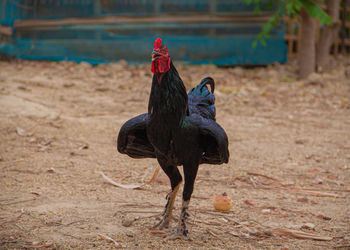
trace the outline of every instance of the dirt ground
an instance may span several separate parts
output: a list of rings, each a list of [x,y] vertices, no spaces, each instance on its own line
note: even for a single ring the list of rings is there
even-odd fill
[[[223,249],[350,249],[350,58],[336,58],[333,63],[334,69],[322,74],[312,74],[307,80],[297,81],[294,63],[249,69],[239,68],[220,68],[213,66],[177,66],[188,90],[208,74],[216,80],[216,96],[217,120],[227,132],[229,138],[230,160],[228,164],[217,166],[201,165],[190,206],[189,239],[170,240],[168,231],[160,232],[151,229],[159,218],[165,204],[165,197],[170,188],[164,175],[160,174],[155,182],[138,190],[118,188],[105,181],[101,176],[101,170],[116,182],[126,184],[142,183],[149,180],[157,167],[157,162],[152,159],[135,160],[116,151],[116,137],[121,126],[126,120],[146,111],[151,82],[150,65],[130,66],[123,62],[108,65],[92,66],[86,63],[17,61],[0,61],[0,190],[0,249],[42,248],[55,249],[105,249],[117,247],[131,249]],[[232,209],[225,213],[213,210],[213,196],[224,192],[234,201]],[[181,199],[179,194],[175,206],[173,229],[179,214]]]

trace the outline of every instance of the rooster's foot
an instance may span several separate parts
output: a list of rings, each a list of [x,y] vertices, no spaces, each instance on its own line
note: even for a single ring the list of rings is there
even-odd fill
[[[164,239],[169,240],[176,240],[178,239],[191,241],[193,240],[187,236],[187,229],[186,232],[182,232],[178,230],[177,230],[171,234],[167,237]]]
[[[168,228],[169,226],[170,219],[164,218],[162,220],[155,224],[153,228],[159,229],[160,230],[164,228]]]

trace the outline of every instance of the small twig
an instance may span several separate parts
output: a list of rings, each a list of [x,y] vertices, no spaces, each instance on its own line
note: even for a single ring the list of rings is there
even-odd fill
[[[14,223],[15,226],[22,230],[23,230],[25,229],[16,223]]]
[[[22,207],[21,212],[19,215],[12,219],[8,221],[6,221],[1,224],[0,225],[2,225],[8,223],[12,223],[18,220],[25,212],[24,207],[23,209]],[[16,224],[15,225],[21,228],[22,229],[24,228],[22,228]]]
[[[67,226],[77,223],[85,221],[83,220],[77,220],[79,221],[75,221],[65,224],[60,224],[63,226]]]
[[[254,178],[250,177],[249,179],[250,181],[254,187],[255,188],[257,188],[256,182],[255,182]]]
[[[350,245],[341,245],[337,246],[332,247],[334,248],[346,248],[350,247]]]
[[[104,238],[109,241],[113,242],[114,244],[117,248],[121,247],[121,244],[116,241],[110,237],[106,235],[102,234],[97,234],[101,237]]]
[[[123,184],[117,183],[110,178],[105,175],[102,171],[100,173],[103,178],[108,182],[113,185],[121,188],[130,189],[140,189],[146,185],[148,185],[154,182],[154,181],[158,175],[159,171],[160,171],[160,167],[157,167],[153,174],[152,178],[148,181],[144,183],[140,184]]]
[[[220,216],[231,222],[232,222],[237,225],[241,224],[240,223],[232,219],[227,217],[227,212],[226,214],[222,214],[224,213],[222,212],[209,211],[201,209],[202,210],[197,210],[200,212],[216,216]]]
[[[135,207],[139,208],[141,207],[145,208],[160,207],[164,207],[164,205],[147,204],[144,203],[142,204],[143,203],[137,204],[136,203],[134,204],[129,203],[127,204],[120,205],[120,207]]]
[[[36,198],[32,198],[30,199],[22,200],[8,203],[2,204],[0,205],[12,205],[20,203],[32,201],[37,199]]]
[[[240,237],[242,236],[238,233],[233,231],[228,231],[224,232],[227,233],[233,236],[241,238]]]
[[[122,212],[129,213],[155,213],[160,214],[160,212],[158,211],[132,211],[128,210],[130,211],[124,211]]]
[[[302,189],[286,189],[286,191],[294,192],[297,193],[301,193],[306,195],[310,195],[320,197],[339,197],[338,195],[331,193],[324,192],[318,191],[314,191]]]
[[[1,241],[1,243],[2,245],[7,244],[18,243],[18,241],[14,240],[10,241]]]
[[[271,180],[278,181],[277,179],[270,177],[266,175],[261,174],[257,173],[249,172],[246,174],[256,176],[260,176]]]
[[[213,226],[222,226],[220,223],[212,222],[198,221],[197,223],[208,225]],[[193,225],[193,222],[192,223]]]
[[[218,236],[210,230],[211,229],[206,228],[206,231],[211,235],[218,238]]]
[[[337,189],[321,189],[323,190],[319,189],[305,188],[303,190],[309,191],[322,192],[350,192],[350,189],[343,189],[345,190]]]
[[[211,229],[206,228],[205,230],[211,235],[218,239],[223,243],[226,245],[226,242],[222,239],[215,233],[210,230]]]
[[[273,228],[271,231],[276,234],[282,236],[290,236],[295,238],[306,239],[310,239],[324,241],[329,241],[333,239],[333,237],[326,236],[322,236],[314,234],[296,230],[279,228]]]

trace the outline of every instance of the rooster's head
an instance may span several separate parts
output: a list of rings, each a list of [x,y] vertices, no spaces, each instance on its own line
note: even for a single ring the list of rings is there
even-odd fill
[[[169,56],[167,47],[164,45],[162,45],[162,40],[161,38],[157,38],[154,43],[154,48],[152,54],[152,65],[151,70],[157,77],[159,85],[160,84],[162,77],[170,68],[170,58]]]

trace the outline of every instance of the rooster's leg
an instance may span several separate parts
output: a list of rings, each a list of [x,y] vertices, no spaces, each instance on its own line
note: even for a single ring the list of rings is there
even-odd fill
[[[189,165],[184,165],[184,173],[185,181],[183,193],[183,199],[182,206],[179,223],[177,230],[177,233],[186,236],[188,232],[186,228],[186,221],[189,215],[187,211],[189,206],[191,196],[193,192],[195,179],[197,174],[198,168],[198,164],[191,164]]]
[[[175,166],[163,167],[162,165],[162,168],[169,178],[170,178],[172,191],[171,189],[170,193],[167,196],[167,202],[164,209],[163,216],[162,220],[157,224],[155,226],[156,228],[161,229],[169,226],[169,224],[172,214],[172,212],[176,196],[178,190],[182,181],[182,178],[180,173],[177,167]]]

